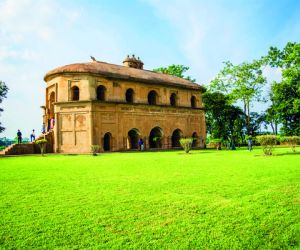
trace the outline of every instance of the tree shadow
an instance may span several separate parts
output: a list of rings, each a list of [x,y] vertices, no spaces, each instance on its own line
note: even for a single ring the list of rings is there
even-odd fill
[[[287,152],[283,153],[275,153],[271,155],[264,155],[263,153],[259,155],[253,155],[256,157],[263,156],[267,157],[278,156],[293,155],[300,155],[300,152]]]

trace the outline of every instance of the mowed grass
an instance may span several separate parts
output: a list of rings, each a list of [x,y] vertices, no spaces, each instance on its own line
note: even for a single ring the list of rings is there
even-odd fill
[[[91,248],[177,248],[234,249],[299,248],[300,234],[300,154],[289,154],[290,148],[275,149],[278,156],[264,157],[260,148],[250,152],[245,150],[229,151],[200,150],[185,154],[181,151],[159,152],[114,153],[102,154],[96,157],[87,155],[75,156],[49,155],[45,157],[37,156],[11,157],[0,158],[0,192],[1,196],[0,213],[0,246],[7,249],[16,248],[70,248],[74,249]]]

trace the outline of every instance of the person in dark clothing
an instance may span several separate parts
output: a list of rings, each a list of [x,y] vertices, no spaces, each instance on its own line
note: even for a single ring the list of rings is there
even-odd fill
[[[18,140],[18,144],[21,144],[22,142],[22,134],[20,130],[18,130],[17,135]]]
[[[30,136],[31,142],[35,140],[35,131],[33,128],[31,135]]]
[[[248,150],[251,151],[252,151],[252,147],[253,143],[251,138],[249,138],[248,141]]]
[[[145,150],[144,149],[144,142],[142,138],[140,138],[138,142],[140,152],[141,151]]]

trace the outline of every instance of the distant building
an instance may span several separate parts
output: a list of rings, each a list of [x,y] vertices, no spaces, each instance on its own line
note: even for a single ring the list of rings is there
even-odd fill
[[[204,88],[199,85],[184,79],[143,69],[143,62],[134,56],[127,56],[123,62],[123,66],[98,61],[92,57],[92,62],[71,64],[57,68],[47,73],[44,79],[47,85],[46,90],[46,102],[43,120],[47,128],[53,127],[53,146],[54,152],[71,153],[89,153],[91,145],[100,145],[101,151],[112,151],[138,149],[138,138],[143,138],[145,149],[154,148],[174,148],[179,147],[179,138],[184,137],[195,137],[194,147],[204,147],[206,130],[205,125],[205,119],[202,101],[202,95]]]

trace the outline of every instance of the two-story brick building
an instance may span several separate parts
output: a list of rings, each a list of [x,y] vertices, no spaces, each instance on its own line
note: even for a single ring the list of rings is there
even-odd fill
[[[179,137],[195,137],[194,147],[204,147],[206,133],[204,112],[202,102],[202,95],[204,88],[197,84],[187,80],[173,76],[143,69],[143,62],[138,58],[127,56],[121,66],[98,61],[93,58],[92,62],[71,64],[57,68],[47,73],[44,79],[47,85],[46,90],[46,101],[44,119],[45,124],[55,121],[54,131],[54,152],[75,153],[83,153],[90,152],[91,145],[100,145],[102,151],[111,151],[136,149],[139,137],[144,140],[146,149],[151,148],[166,148],[179,147]]]

